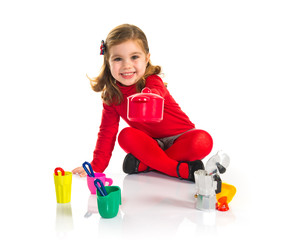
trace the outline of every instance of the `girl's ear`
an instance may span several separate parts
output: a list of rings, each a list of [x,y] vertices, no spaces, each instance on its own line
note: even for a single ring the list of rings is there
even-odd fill
[[[150,53],[148,53],[146,57],[146,61],[148,65],[150,58]]]

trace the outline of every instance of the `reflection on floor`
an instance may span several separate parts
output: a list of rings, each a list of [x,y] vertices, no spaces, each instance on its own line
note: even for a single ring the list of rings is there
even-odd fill
[[[72,209],[71,204],[57,204],[56,217],[56,229],[57,233],[68,232],[75,229],[74,222],[81,221],[85,222],[83,228],[88,227],[92,227],[92,232],[99,237],[120,239],[131,238],[142,239],[149,238],[149,235],[156,237],[172,238],[184,234],[189,234],[216,235],[228,225],[233,225],[236,220],[233,209],[226,212],[211,211],[207,212],[195,209],[195,200],[194,196],[196,192],[194,183],[166,176],[156,172],[150,172],[141,174],[127,175],[123,175],[114,177],[114,185],[120,185],[122,192],[122,202],[119,213],[115,218],[109,219],[101,218],[98,212],[96,195],[88,194],[87,205],[85,212],[81,215],[80,219],[73,219]],[[77,194],[73,188],[73,195]],[[82,189],[82,181],[80,181],[80,186]],[[77,203],[76,196],[74,202]],[[74,181],[77,180],[75,176]]]

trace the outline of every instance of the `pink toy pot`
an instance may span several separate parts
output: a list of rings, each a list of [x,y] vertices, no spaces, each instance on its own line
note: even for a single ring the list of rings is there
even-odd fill
[[[129,121],[142,122],[158,122],[162,121],[163,117],[164,105],[164,98],[156,94],[152,93],[150,89],[146,87],[146,88],[143,89],[141,93],[139,93],[132,95],[127,98],[127,117]]]
[[[105,174],[103,173],[94,173],[95,177],[91,177],[87,176],[87,181],[88,187],[91,193],[92,194],[96,194],[96,188],[94,184],[94,182],[96,179],[100,179],[103,183],[105,186],[107,182],[109,184],[106,186],[111,186],[113,182],[114,181],[110,178],[107,178]]]

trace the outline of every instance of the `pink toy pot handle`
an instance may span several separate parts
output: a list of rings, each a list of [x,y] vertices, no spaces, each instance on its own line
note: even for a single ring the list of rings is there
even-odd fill
[[[105,183],[109,183],[108,184],[107,186],[111,186],[113,184],[113,180],[110,178],[105,178]]]

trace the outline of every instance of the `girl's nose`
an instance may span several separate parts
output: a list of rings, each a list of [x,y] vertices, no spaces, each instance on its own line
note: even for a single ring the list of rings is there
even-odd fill
[[[123,67],[126,68],[131,68],[132,64],[131,66],[131,61],[129,60],[125,60],[123,63]]]

